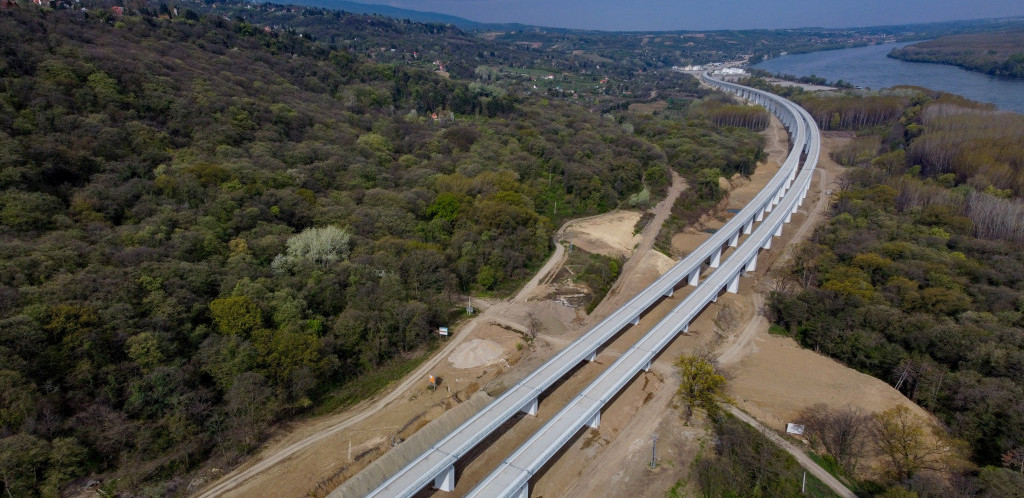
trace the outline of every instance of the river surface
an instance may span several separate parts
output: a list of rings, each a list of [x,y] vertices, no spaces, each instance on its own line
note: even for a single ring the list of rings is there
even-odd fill
[[[815,75],[831,81],[843,80],[867,88],[877,89],[900,85],[915,85],[961,95],[975,101],[995,103],[999,109],[1024,113],[1024,80],[998,78],[948,65],[929,63],[907,62],[887,57],[888,53],[894,49],[908,45],[914,42],[903,42],[844,49],[815,52],[804,54],[786,55],[758,63],[753,67],[771,72],[802,76]]]

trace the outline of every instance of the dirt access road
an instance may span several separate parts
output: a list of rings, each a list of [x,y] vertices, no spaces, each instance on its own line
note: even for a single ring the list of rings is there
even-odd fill
[[[670,362],[680,354],[720,344],[728,365],[732,395],[742,409],[776,432],[798,411],[819,401],[835,405],[852,404],[874,411],[901,402],[889,386],[796,346],[789,339],[767,335],[767,323],[759,317],[754,282],[762,280],[770,264],[780,259],[786,246],[808,234],[828,202],[822,192],[831,176],[822,176],[804,206],[783,238],[762,254],[756,279],[744,279],[740,295],[724,295],[691,326],[691,334],[679,337],[657,360],[652,372],[641,375],[603,412],[600,430],[587,430],[530,484],[533,496],[662,496],[677,480],[686,479],[690,462],[709,442],[707,429],[699,424],[684,425],[671,399],[678,381]],[[543,270],[514,298],[489,305],[475,320],[464,323],[450,342],[420,369],[386,392],[343,413],[301,422],[269,443],[259,457],[212,486],[203,496],[322,496],[310,488],[332,476],[339,482],[391,447],[386,440],[412,421],[426,421],[444,412],[445,392],[427,393],[421,384],[426,372],[438,372],[451,379],[453,392],[468,393],[489,382],[510,382],[562,348],[584,329],[579,313],[544,297],[565,254],[557,250]],[[658,277],[672,260],[657,251],[634,250],[619,282],[619,291],[605,300],[625,299]],[[746,202],[778,167],[778,153],[785,157],[787,136],[777,122],[765,133],[771,157],[750,179],[731,178],[729,209]],[[450,359],[456,349],[478,339],[498,342],[505,348],[504,365],[493,362],[470,368],[453,368]],[[535,310],[546,325],[533,347],[516,352],[520,336],[504,327],[520,322],[527,311]],[[601,223],[610,242],[633,238],[631,222],[607,225],[605,217],[594,217],[587,226],[567,224],[562,234],[579,228],[602,238]],[[724,223],[725,215],[714,215],[672,240],[677,250],[686,251],[708,236],[702,230]],[[718,332],[712,318],[727,304],[740,311],[741,323],[735,332]],[[651,434],[659,434],[657,467],[650,470]],[[599,362],[607,362],[618,353],[612,347],[599,354]],[[536,424],[527,418],[523,433]],[[661,311],[653,311],[649,321],[656,320]],[[585,319],[600,319],[597,311]],[[696,490],[691,483],[687,489],[692,495]],[[352,449],[346,459],[345,445]]]
[[[313,471],[302,464],[311,459],[340,459],[345,450],[326,448],[334,442],[347,440],[350,460],[353,438],[346,433],[365,431],[378,433],[371,437],[355,437],[357,453],[385,443],[387,431],[361,427],[386,412],[410,410],[409,418],[424,418],[423,414],[405,406],[416,399],[427,373],[446,372],[446,364],[464,344],[476,345],[478,341],[481,348],[503,347],[492,341],[495,325],[525,330],[524,315],[533,312],[523,308],[551,308],[543,303],[531,304],[526,303],[542,287],[551,281],[561,268],[566,258],[565,246],[556,242],[553,254],[529,282],[512,298],[500,302],[475,301],[479,305],[487,306],[479,315],[463,324],[441,350],[393,387],[369,400],[338,414],[298,423],[291,432],[276,436],[259,455],[221,478],[197,495],[204,498],[228,495],[239,496],[259,496],[274,488],[298,496],[303,495],[316,483],[328,478],[332,465]],[[648,248],[653,245],[658,229],[671,212],[671,206],[685,187],[683,179],[673,171],[673,181],[666,198],[653,209],[654,218],[642,235],[640,245]],[[591,218],[568,221],[555,235],[561,241],[571,227]],[[558,330],[549,314],[540,318],[549,325],[544,328]],[[457,379],[456,375],[466,375],[463,367],[446,376]],[[469,385],[482,383],[489,378],[482,375]],[[306,472],[295,475],[291,469],[302,468]]]
[[[808,469],[818,467],[806,458],[804,442],[779,435],[801,410],[821,402],[834,407],[854,406],[868,413],[904,404],[923,417],[928,415],[886,383],[863,374],[797,345],[792,339],[768,334],[768,323],[759,312],[770,289],[772,268],[784,263],[793,247],[807,238],[826,215],[835,181],[844,171],[827,157],[829,152],[843,146],[851,137],[827,133],[817,176],[805,202],[771,250],[762,251],[754,277],[741,279],[740,294],[724,294],[690,326],[690,335],[682,335],[657,358],[652,372],[640,375],[603,413],[600,429],[588,429],[530,483],[532,496],[661,496],[678,481],[686,483],[680,491],[684,495],[700,495],[688,468],[697,455],[710,452],[714,439],[699,419],[686,426],[672,398],[679,381],[671,362],[680,354],[712,349],[729,378],[729,391],[742,418],[772,439],[785,441],[784,447]],[[728,210],[744,204],[773,172],[786,153],[788,139],[776,120],[765,133],[769,158],[750,179],[731,178]],[[673,239],[675,252],[689,251],[703,240],[703,229],[720,227],[726,217],[714,214]],[[811,472],[842,496],[851,496],[849,491],[819,468]],[[713,320],[727,308],[737,315],[736,326],[723,331]],[[656,449],[657,465],[650,469],[654,434],[659,436]],[[614,351],[604,351],[603,356],[616,356]]]
[[[287,445],[272,445],[249,464],[235,470],[199,495],[204,498],[210,498],[226,494],[304,450],[310,449],[323,441],[372,417],[407,395],[430,373],[437,370],[437,364],[448,358],[468,339],[474,336],[473,332],[479,324],[485,324],[501,318],[503,306],[525,300],[536,288],[541,279],[561,267],[565,257],[564,247],[557,243],[555,251],[538,273],[512,298],[504,302],[491,305],[459,330],[431,360],[427,361],[392,388],[355,408],[317,423],[313,433]]]
[[[671,214],[671,210],[676,200],[687,185],[680,175],[671,170],[672,182],[665,199],[654,208],[652,220],[644,227],[640,239],[630,257],[623,266],[620,277],[611,287],[603,300],[598,305],[591,314],[588,323],[592,324],[605,317],[635,295],[641,288],[625,290],[626,285],[636,282],[635,275],[651,253],[658,234],[665,222]]]
[[[797,460],[799,464],[843,498],[857,498],[856,494],[851,491],[837,479],[817,464],[802,450],[789,441],[783,438],[773,431],[765,427],[758,421],[735,406],[729,406],[729,411],[738,418],[756,429],[778,446],[792,455]]]

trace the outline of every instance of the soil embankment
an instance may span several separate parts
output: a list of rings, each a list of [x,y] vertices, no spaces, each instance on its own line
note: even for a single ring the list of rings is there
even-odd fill
[[[638,213],[618,212],[568,224],[560,235],[593,252],[631,253],[620,279],[594,313],[586,317],[557,298],[555,277],[565,256],[560,250],[516,297],[508,301],[473,303],[484,310],[477,318],[463,324],[435,357],[391,390],[346,412],[298,423],[292,431],[268,445],[259,458],[207,490],[204,496],[274,496],[323,495],[347,480],[344,490],[362,489],[398,465],[463,420],[485,391],[495,394],[542,363],[579,334],[668,269],[674,261],[651,248],[660,223],[657,216],[639,236],[632,232]],[[719,355],[730,376],[731,394],[740,408],[776,431],[806,406],[816,403],[851,404],[875,411],[910,402],[885,384],[797,346],[790,339],[767,335],[767,323],[759,314],[771,267],[783,258],[787,247],[806,238],[827,210],[830,185],[841,171],[826,155],[840,138],[825,139],[820,175],[803,206],[771,250],[762,252],[754,278],[741,279],[741,294],[726,294],[706,310],[656,361],[651,372],[639,375],[604,411],[600,428],[585,431],[531,483],[531,494],[548,496],[625,495],[658,496],[687,474],[689,465],[708,435],[702,427],[684,425],[672,400],[678,381],[671,363],[678,355],[719,345]],[[581,366],[579,379],[570,380],[547,396],[538,417],[523,417],[509,426],[509,435],[473,456],[474,464],[461,470],[458,492],[486,473],[487,463],[508,454],[559,407],[558,403],[617,357],[629,341],[646,331],[682,298],[668,298],[599,355],[596,363]],[[769,158],[750,178],[729,179],[730,197],[725,209],[673,239],[674,250],[691,250],[708,235],[702,230],[722,226],[732,210],[742,207],[777,170],[789,147],[783,127],[775,119],[767,133]],[[532,315],[542,323],[538,337],[528,346],[524,326]],[[734,317],[734,326],[724,331],[715,318],[726,307]],[[428,390],[424,379],[429,372],[443,379],[438,390]],[[649,468],[654,433],[658,435],[657,467]],[[350,478],[367,466],[367,477]],[[684,188],[675,177],[672,190]]]

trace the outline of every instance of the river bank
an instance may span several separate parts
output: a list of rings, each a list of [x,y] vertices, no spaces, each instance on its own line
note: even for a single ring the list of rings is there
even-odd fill
[[[779,73],[801,76],[815,75],[831,81],[843,80],[862,87],[876,89],[902,85],[915,85],[960,95],[976,101],[996,104],[997,109],[1024,113],[1024,80],[994,77],[943,64],[908,62],[888,57],[889,52],[915,42],[901,42],[852,48],[782,56],[755,64],[754,68],[766,70],[774,74]]]

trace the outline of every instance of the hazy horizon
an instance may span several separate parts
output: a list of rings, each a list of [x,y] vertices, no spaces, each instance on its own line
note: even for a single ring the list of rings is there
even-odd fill
[[[653,0],[640,3],[605,0],[580,1],[576,0],[355,0],[361,3],[382,5],[426,12],[434,12],[458,16],[473,21],[489,23],[517,23],[550,27],[615,31],[645,31],[747,29],[779,29],[809,27],[844,28],[1010,17],[1024,15],[1024,3],[1001,0],[980,0],[967,4],[950,0],[910,0],[896,4],[882,0],[868,0],[855,4],[801,0],[780,1],[776,0],[724,0],[703,5],[683,0]]]

